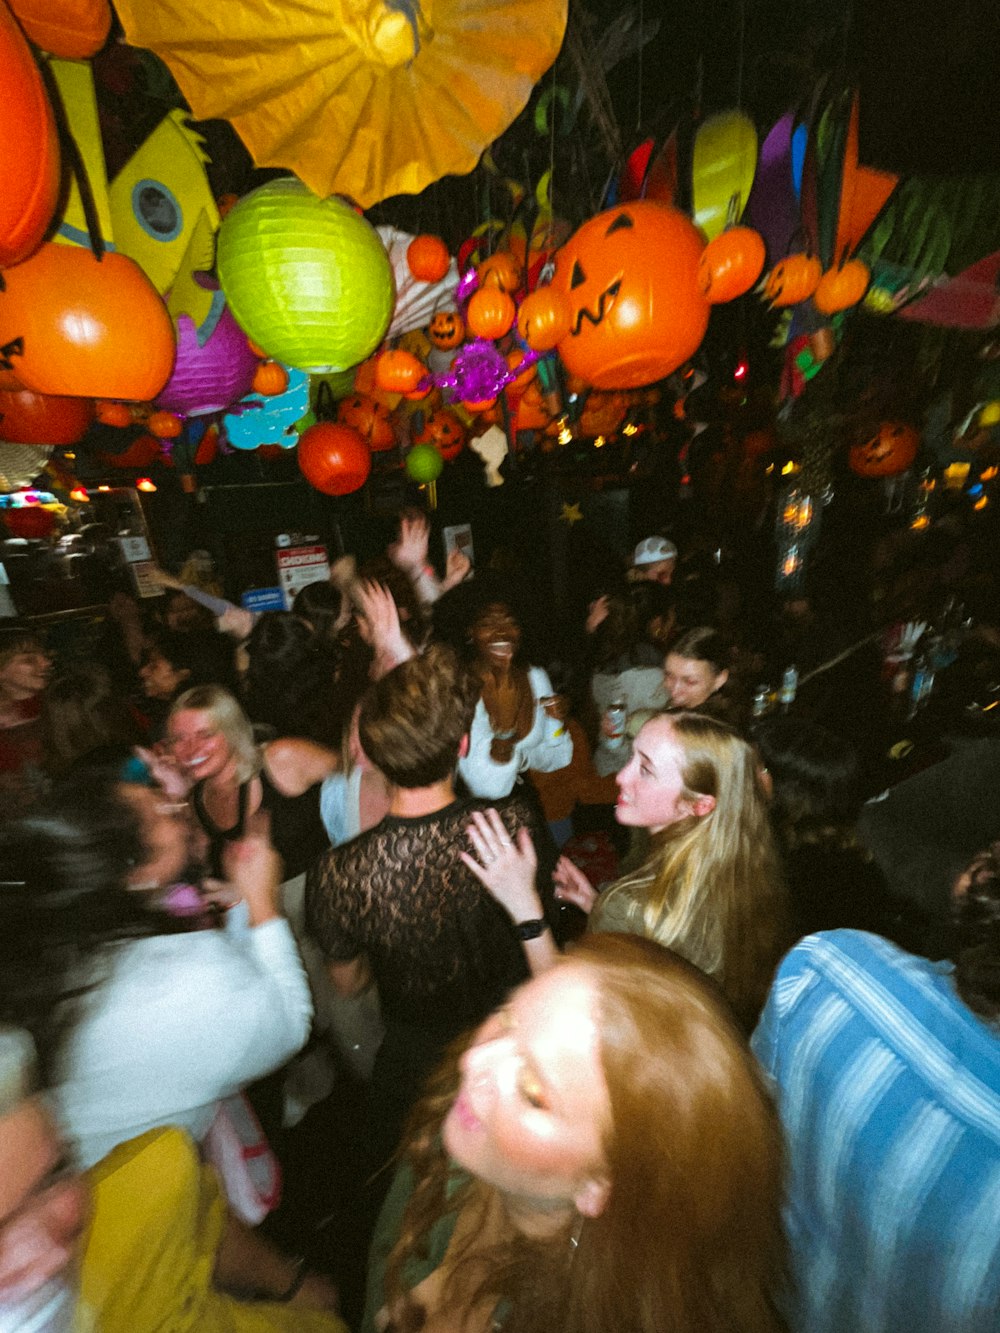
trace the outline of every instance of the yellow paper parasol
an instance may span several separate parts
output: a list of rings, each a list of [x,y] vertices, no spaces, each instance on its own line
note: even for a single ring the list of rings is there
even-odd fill
[[[344,193],[366,208],[392,195],[417,192],[444,175],[472,171],[484,149],[507,128],[526,103],[534,85],[558,54],[566,24],[567,0],[211,0],[115,0],[128,42],[151,49],[166,62],[197,117],[229,119],[258,165],[290,168],[319,196]]]

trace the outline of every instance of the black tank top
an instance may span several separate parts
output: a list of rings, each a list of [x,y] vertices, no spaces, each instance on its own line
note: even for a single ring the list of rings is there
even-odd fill
[[[298,796],[285,796],[273,784],[263,768],[258,775],[262,789],[261,808],[270,814],[271,843],[284,861],[284,879],[290,879],[306,870],[320,853],[329,847],[329,840],[320,815],[320,783],[315,784]],[[209,838],[210,873],[217,878],[224,878],[223,857],[225,845],[243,836],[248,808],[251,778],[239,787],[237,823],[227,829],[219,829],[205,807],[201,782],[196,785],[192,794],[193,807],[200,824]]]

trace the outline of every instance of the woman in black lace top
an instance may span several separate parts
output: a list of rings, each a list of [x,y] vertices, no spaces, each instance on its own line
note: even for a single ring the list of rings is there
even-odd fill
[[[307,878],[306,903],[310,929],[325,953],[334,987],[343,995],[357,994],[373,981],[378,988],[386,1034],[375,1060],[371,1092],[372,1129],[386,1158],[395,1148],[403,1118],[429,1071],[452,1040],[484,1018],[528,974],[518,927],[461,861],[471,812],[487,803],[455,799],[454,770],[467,736],[478,694],[477,686],[449,649],[434,644],[420,656],[398,666],[371,687],[362,704],[358,733],[366,754],[394,785],[388,814],[378,825],[319,859]],[[531,805],[520,796],[498,804],[510,836],[527,826],[542,851],[539,884],[550,885],[554,853]],[[546,937],[536,948],[553,948],[549,931],[539,932]]]

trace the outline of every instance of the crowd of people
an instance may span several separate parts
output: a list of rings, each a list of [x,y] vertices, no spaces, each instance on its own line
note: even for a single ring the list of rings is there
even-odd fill
[[[1000,741],[980,735],[874,797],[872,756],[823,712],[753,691],[764,662],[671,539],[644,537],[557,645],[539,635],[515,581],[453,553],[441,578],[429,562],[427,519],[408,512],[384,557],[358,568],[348,559],[284,610],[253,615],[166,572],[152,612],[120,592],[89,651],[55,655],[31,623],[0,624],[0,1329],[129,1330],[597,1333],[988,1331],[1000,1320],[1000,809],[989,785]],[[781,652],[801,641],[809,609],[788,607]],[[902,872],[899,847],[920,844],[923,877]],[[309,1130],[304,1176],[320,1202],[302,1210],[302,1137]]]

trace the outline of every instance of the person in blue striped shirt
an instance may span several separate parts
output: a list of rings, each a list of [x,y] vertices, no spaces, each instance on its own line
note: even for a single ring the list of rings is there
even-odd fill
[[[912,955],[876,935],[845,929],[803,939],[782,962],[752,1043],[774,1087],[789,1155],[786,1207],[792,1281],[787,1307],[790,1333],[995,1333],[1000,1326],[1000,842],[965,871],[955,889],[955,939],[951,961],[936,964]]]

